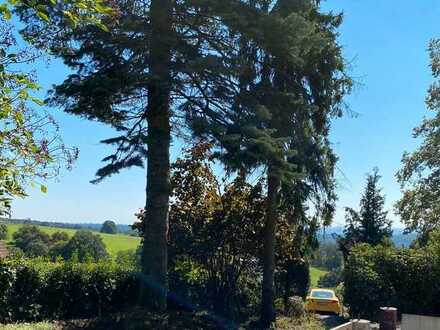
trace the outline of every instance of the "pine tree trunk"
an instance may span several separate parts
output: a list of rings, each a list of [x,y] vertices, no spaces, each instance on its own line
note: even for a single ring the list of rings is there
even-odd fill
[[[142,303],[148,303],[154,308],[163,311],[167,309],[167,268],[168,260],[167,241],[169,214],[169,200],[171,191],[170,180],[170,144],[171,140],[170,117],[170,101],[171,79],[170,67],[171,57],[172,11],[172,0],[152,0],[150,7],[152,35],[150,41],[150,60],[149,67],[151,75],[148,90],[148,109],[147,113],[148,131],[147,189],[146,212],[142,260],[142,270],[145,276],[141,295]]]
[[[264,326],[269,326],[275,319],[275,285],[274,281],[275,265],[275,237],[278,214],[277,210],[278,206],[278,194],[280,186],[280,182],[276,175],[274,174],[272,169],[269,167],[267,176],[268,176],[267,206],[266,213],[265,225],[264,229],[263,266],[262,300],[261,304],[261,321]]]

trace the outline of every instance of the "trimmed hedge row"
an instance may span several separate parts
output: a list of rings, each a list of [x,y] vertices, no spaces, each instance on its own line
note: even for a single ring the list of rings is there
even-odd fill
[[[353,248],[345,265],[344,274],[344,301],[349,306],[352,316],[377,319],[377,313],[382,306],[390,306],[397,307],[400,313],[405,313],[436,316],[440,316],[440,254],[428,249],[399,249],[381,246],[373,247],[363,244]]]
[[[23,259],[18,261],[0,261],[0,323],[28,321],[34,321],[44,319],[64,319],[87,318],[95,317],[103,314],[117,312],[126,307],[135,305],[138,295],[138,280],[135,271],[110,263],[83,263],[83,264],[64,262],[53,263],[44,261]]]

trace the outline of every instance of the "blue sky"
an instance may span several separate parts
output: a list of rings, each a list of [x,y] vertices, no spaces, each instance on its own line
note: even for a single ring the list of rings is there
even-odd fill
[[[346,101],[355,117],[348,116],[334,122],[331,138],[340,160],[337,177],[339,199],[335,225],[344,224],[343,207],[348,206],[356,208],[365,182],[365,174],[377,165],[383,177],[382,184],[387,197],[387,206],[398,227],[398,219],[392,212],[394,202],[401,196],[394,176],[400,165],[400,160],[404,150],[413,150],[418,142],[412,138],[412,129],[419,124],[423,117],[429,114],[424,104],[427,89],[433,80],[430,73],[427,46],[431,38],[440,36],[438,21],[440,14],[440,2],[433,0],[414,1],[410,0],[391,1],[377,0],[332,0],[323,3],[324,10],[344,11],[345,20],[340,30],[340,42],[343,46],[346,59],[350,62],[352,74],[358,82],[354,92]],[[61,125],[63,137],[66,143],[80,148],[80,156],[73,171],[63,173],[56,182],[48,182],[48,194],[43,194],[37,189],[30,189],[28,199],[14,201],[13,217],[69,222],[100,222],[111,219],[119,223],[133,223],[133,215],[145,202],[145,174],[143,169],[130,170],[108,179],[99,185],[89,184],[103,157],[109,153],[99,141],[112,135],[112,131],[99,123],[91,122],[67,115],[56,109],[51,109],[52,113]],[[45,89],[61,81],[68,72],[61,62],[53,61],[50,65],[38,65],[39,79]],[[173,158],[178,155],[178,148],[174,145]]]

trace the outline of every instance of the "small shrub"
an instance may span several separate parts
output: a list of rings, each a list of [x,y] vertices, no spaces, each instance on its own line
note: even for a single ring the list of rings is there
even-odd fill
[[[305,314],[305,310],[304,303],[302,298],[298,296],[294,296],[289,298],[287,303],[286,310],[286,315],[290,317],[297,318],[303,317]]]
[[[339,285],[342,281],[342,272],[341,268],[337,268],[332,270],[321,277],[318,281],[318,286],[321,288],[333,288]]]

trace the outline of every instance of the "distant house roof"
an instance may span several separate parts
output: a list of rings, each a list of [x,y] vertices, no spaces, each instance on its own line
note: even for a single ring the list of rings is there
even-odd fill
[[[7,247],[4,241],[0,241],[0,258],[4,258],[8,256],[9,254]]]

